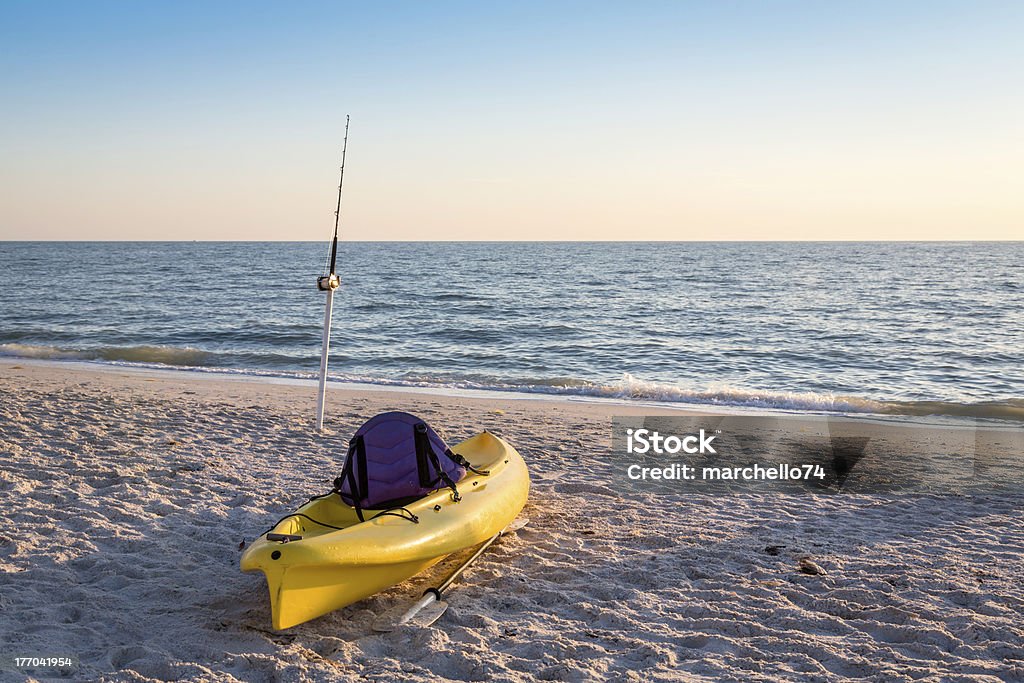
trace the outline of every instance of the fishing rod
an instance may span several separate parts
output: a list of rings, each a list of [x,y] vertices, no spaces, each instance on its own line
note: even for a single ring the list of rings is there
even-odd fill
[[[346,114],[346,122],[341,160],[338,192],[328,274],[320,276],[317,281],[318,290],[327,292],[324,322],[316,418],[316,428],[318,432],[323,430],[323,419],[327,376],[331,321],[332,317],[334,292],[340,285],[340,280],[336,273],[336,263],[341,204],[350,117]]]

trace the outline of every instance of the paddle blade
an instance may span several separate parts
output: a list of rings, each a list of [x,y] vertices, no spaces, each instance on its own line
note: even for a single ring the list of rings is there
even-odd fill
[[[505,534],[515,533],[525,527],[529,522],[529,518],[523,517],[518,517],[510,523],[502,533]]]
[[[371,626],[375,632],[384,633],[392,632],[406,625],[422,627],[431,625],[439,619],[449,607],[447,602],[432,600],[423,607],[416,610],[417,605],[412,609],[399,605],[383,613],[375,619]]]
[[[419,627],[426,627],[433,624],[444,614],[448,607],[448,603],[441,601],[436,601],[431,603],[419,612],[411,619],[406,624]]]
[[[383,633],[391,632],[397,629],[399,619],[404,615],[408,608],[402,605],[398,605],[393,608],[384,612],[375,619],[371,626],[372,630],[376,632]]]

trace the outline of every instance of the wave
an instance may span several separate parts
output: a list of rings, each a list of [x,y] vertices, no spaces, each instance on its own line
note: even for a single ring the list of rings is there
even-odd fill
[[[440,386],[448,388],[493,391],[505,391],[655,402],[680,403],[804,411],[877,413],[884,412],[885,403],[866,399],[811,392],[784,392],[760,391],[719,384],[715,384],[704,390],[688,389],[672,384],[641,380],[625,372],[620,382],[598,383],[566,377],[529,379],[514,381],[460,380],[439,376],[406,376],[396,379],[385,379],[351,375],[337,375],[338,380],[353,382],[423,387]]]
[[[912,416],[921,416],[942,415],[960,417],[987,419],[994,419],[1024,422],[1024,399],[1008,399],[1000,401],[990,401],[971,403],[962,403],[942,401],[917,401],[889,402],[885,403],[887,413]]]
[[[86,349],[74,349],[14,343],[0,344],[0,356],[6,356],[50,360],[85,360],[118,361],[143,364],[147,363],[177,366],[201,366],[208,362],[213,354],[197,349],[186,347],[149,346],[101,347]]]
[[[822,392],[770,391],[715,383],[699,390],[668,383],[645,381],[625,372],[618,382],[600,383],[568,377],[548,377],[508,379],[460,374],[407,374],[400,377],[389,377],[333,372],[331,381],[398,387],[509,392],[618,400],[818,413],[892,415],[915,417],[939,416],[1024,422],[1024,398],[969,403],[941,400],[881,400]],[[15,343],[0,344],[0,356],[63,361],[91,361],[148,367],[172,367],[211,373],[303,379],[315,378],[315,373],[306,372],[214,366],[226,356],[251,362],[255,359],[249,354],[219,354],[188,347],[146,346],[100,347],[89,349],[74,349]]]
[[[332,375],[332,379],[344,382],[402,387],[435,388],[544,394],[548,395],[589,397],[618,400],[684,404],[699,406],[733,407],[815,413],[880,415],[916,417],[941,416],[1004,420],[1024,423],[1024,399],[968,403],[952,401],[904,401],[880,400],[822,392],[767,391],[717,384],[698,390],[684,388],[674,384],[646,381],[625,373],[619,382],[602,384],[569,378],[538,379],[512,382],[469,380],[459,380],[438,376],[407,376],[395,379],[356,375]]]

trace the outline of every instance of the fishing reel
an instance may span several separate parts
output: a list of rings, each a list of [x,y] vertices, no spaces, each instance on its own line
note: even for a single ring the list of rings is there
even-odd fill
[[[340,280],[337,274],[332,274],[321,276],[317,279],[317,286],[320,291],[332,291],[336,289],[340,286]]]

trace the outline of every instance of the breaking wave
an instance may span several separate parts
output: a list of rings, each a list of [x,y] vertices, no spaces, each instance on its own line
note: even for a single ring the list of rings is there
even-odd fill
[[[567,377],[508,379],[476,375],[440,374],[407,374],[395,377],[342,373],[331,373],[331,381],[397,387],[505,392],[571,397],[586,397],[626,401],[687,404],[695,406],[732,407],[817,413],[919,416],[943,416],[1024,422],[1024,398],[971,403],[937,400],[900,401],[882,400],[821,392],[771,391],[717,384],[697,389],[666,383],[645,381],[625,372],[617,382],[599,383]],[[0,345],[0,356],[62,361],[88,361],[144,367],[172,367],[207,373],[276,377],[306,380],[316,377],[314,372],[229,367],[238,363],[267,362],[261,355],[211,352],[188,347],[146,346],[122,346],[73,349],[48,346],[9,343]]]
[[[14,343],[0,344],[0,356],[8,356],[48,360],[71,360],[116,361],[145,364],[149,363],[176,366],[201,366],[208,362],[213,354],[197,349],[187,347],[181,348],[161,346],[150,346],[100,347],[89,349],[74,349]]]
[[[519,383],[506,382],[454,381],[448,378],[410,377],[387,379],[350,375],[338,375],[331,378],[343,381],[394,386],[431,387],[589,397],[644,402],[675,403],[699,406],[735,407],[819,413],[924,416],[942,416],[1019,421],[1024,422],[1024,399],[971,403],[948,401],[886,401],[828,393],[758,390],[715,383],[704,389],[689,389],[672,384],[646,381],[625,373],[619,382],[601,384],[567,378],[541,379]]]

